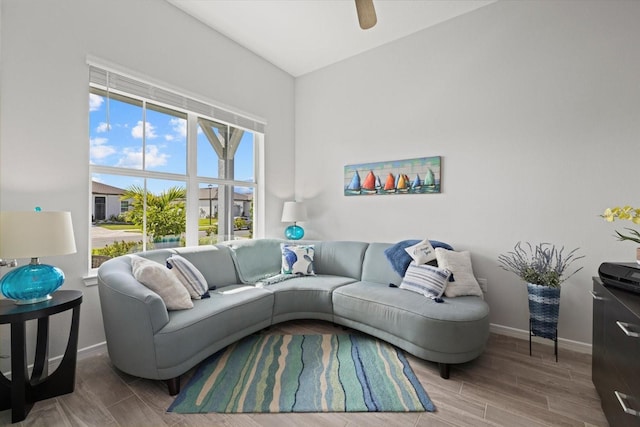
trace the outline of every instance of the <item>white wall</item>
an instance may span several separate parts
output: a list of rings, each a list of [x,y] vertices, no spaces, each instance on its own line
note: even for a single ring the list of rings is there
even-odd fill
[[[163,1],[97,0],[1,0],[0,46],[2,75],[0,79],[0,210],[29,210],[38,205],[47,210],[71,210],[78,254],[43,260],[62,268],[66,275],[65,289],[81,289],[85,294],[81,310],[80,349],[105,341],[96,287],[85,287],[81,278],[87,273],[90,217],[88,157],[88,78],[87,55],[97,57],[188,92],[264,119],[267,123],[266,179],[269,183],[265,196],[266,235],[279,235],[283,227],[279,220],[283,201],[293,197],[292,171],[294,132],[294,78]],[[68,318],[52,322],[51,356],[62,354],[66,340]],[[1,329],[0,355],[8,351],[8,329]]]
[[[496,258],[519,241],[548,242],[582,249],[584,270],[562,286],[559,337],[584,343],[591,343],[591,278],[602,261],[634,261],[635,245],[614,240],[613,231],[631,223],[610,225],[597,216],[607,207],[618,204],[640,204],[638,189],[638,164],[640,157],[640,2],[602,1],[578,2],[502,1],[297,79],[295,102],[296,124],[296,197],[308,201],[309,221],[303,224],[308,238],[365,240],[395,242],[402,239],[427,237],[451,243],[458,250],[471,250],[476,276],[488,278],[492,324],[528,330],[527,288],[518,278],[498,268]],[[344,197],[342,186],[344,165],[436,155],[443,156],[443,192],[438,195]]]

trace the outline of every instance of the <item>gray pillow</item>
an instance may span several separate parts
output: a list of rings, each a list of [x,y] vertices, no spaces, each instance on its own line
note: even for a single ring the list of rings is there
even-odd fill
[[[171,270],[176,276],[189,293],[191,298],[194,299],[208,298],[210,296],[208,290],[208,285],[206,280],[200,271],[187,259],[179,255],[173,255],[166,259],[166,267]]]
[[[159,295],[164,302],[168,310],[178,310],[192,308],[193,303],[187,290],[173,273],[163,265],[136,255],[130,255],[133,275],[142,284]]]

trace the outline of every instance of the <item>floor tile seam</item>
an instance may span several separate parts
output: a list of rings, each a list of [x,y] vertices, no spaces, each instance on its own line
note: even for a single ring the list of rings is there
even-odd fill
[[[432,413],[428,413],[428,415],[443,421],[449,424],[454,425],[460,427],[469,427],[469,423],[463,423],[463,421],[453,420],[447,417],[447,415],[437,411]],[[484,417],[480,417],[475,415],[471,413],[467,413],[470,418],[481,420],[497,427],[500,427],[500,424],[494,423],[496,422],[486,420]],[[444,405],[453,409],[458,409],[452,406],[444,404]]]
[[[491,406],[497,409],[508,413],[518,418],[527,420],[536,423],[540,425],[550,426],[554,426],[554,424],[539,418],[535,418],[535,416],[531,416],[529,413],[515,412],[511,410],[507,407],[503,408],[498,406],[492,405],[488,402],[487,409]],[[540,408],[540,410],[544,411],[544,408]],[[547,408],[547,412],[552,413]]]
[[[68,413],[73,415],[74,413],[73,408],[65,403],[63,399],[58,398],[63,397],[67,395],[63,395],[58,397],[54,398],[57,403],[61,408],[65,417],[70,423],[72,425],[70,417]],[[113,426],[119,426],[119,424],[107,406],[101,403],[102,409],[104,409],[104,415],[108,416],[111,421]],[[93,397],[96,395],[92,393]],[[64,410],[67,408],[68,412]]]
[[[561,411],[554,409],[550,407],[549,412],[567,417],[576,420],[576,421],[586,423],[592,421],[594,425],[598,425],[596,421],[606,420],[604,413],[601,414],[603,418],[601,420],[597,420],[592,417],[588,415],[586,411],[579,414],[574,414],[579,416],[582,418],[586,418],[586,420],[577,418],[569,413],[565,411]],[[589,410],[593,410],[593,407],[576,404],[578,406],[584,407],[584,408]],[[574,402],[569,402],[572,403]]]
[[[599,422],[591,417],[589,417],[584,414],[579,414],[580,418],[576,418],[576,416],[566,412],[562,412],[554,410],[550,410],[549,413],[560,415],[564,417],[569,418],[575,421],[584,425],[591,425],[596,426],[609,425],[607,424],[603,424]],[[606,418],[603,413],[603,421],[607,422]]]
[[[565,400],[570,403],[577,405],[586,407],[590,407],[590,405],[581,403],[577,400],[589,400],[591,404],[599,404],[601,400],[597,397],[585,396],[574,399],[568,398],[565,396],[575,397],[572,395],[570,395],[570,391],[566,390],[559,390],[555,389],[553,393],[547,393],[543,394],[549,399],[556,398],[560,398]],[[519,384],[518,387],[533,392],[542,393],[534,388],[525,384]]]
[[[502,354],[491,354],[491,357],[512,365],[520,365],[520,367],[528,370],[539,371],[546,375],[556,375],[562,378],[570,379],[570,374],[568,369],[566,368],[559,367],[554,364],[549,363],[537,364],[525,363],[521,360],[518,360],[514,357],[508,357],[508,355]],[[551,374],[547,368],[552,368],[552,370],[557,370],[558,372]],[[567,375],[565,376],[557,375],[559,373],[563,373]],[[545,362],[542,360],[537,360],[537,362]]]
[[[546,409],[545,405],[535,402],[530,401],[526,399],[515,397],[511,394],[506,393],[499,391],[477,384],[472,385],[480,389],[499,396],[499,397],[503,398],[503,402],[505,401],[509,401],[528,405],[534,408],[542,409]],[[491,401],[487,400],[487,403],[491,405]],[[548,408],[548,399],[544,399],[547,400],[547,406]],[[497,406],[495,407],[501,408],[501,406]],[[461,395],[465,396],[464,395],[461,391]],[[505,408],[509,408],[506,405]]]
[[[514,388],[519,391],[520,389],[524,392],[538,395],[540,394],[537,390],[533,390],[529,388],[525,388],[519,385],[517,381],[517,375],[514,376],[513,380],[516,382],[497,380],[498,384],[490,385],[492,384],[487,385],[482,383],[471,383],[477,387],[481,387],[489,391],[510,397],[512,399],[517,399],[522,402],[537,406],[542,407],[541,405],[536,405],[540,402],[533,401],[523,397],[518,397],[512,393],[504,392],[495,386],[502,385],[506,387]],[[479,378],[490,379],[490,377],[482,376],[477,377]]]

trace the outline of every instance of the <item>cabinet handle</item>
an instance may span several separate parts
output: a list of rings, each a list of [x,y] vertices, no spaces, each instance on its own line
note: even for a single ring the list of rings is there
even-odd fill
[[[594,300],[604,300],[605,298],[598,296],[595,292],[591,291],[590,291],[589,292]]]
[[[638,411],[628,407],[625,401],[627,399],[629,399],[629,396],[623,393],[616,391],[614,391],[615,395],[617,398],[624,412],[631,415],[638,417],[640,417],[640,411]]]
[[[640,337],[640,333],[630,331],[628,328],[631,326],[630,324],[618,321],[616,321],[616,323],[621,330],[628,336],[631,337],[638,338]]]

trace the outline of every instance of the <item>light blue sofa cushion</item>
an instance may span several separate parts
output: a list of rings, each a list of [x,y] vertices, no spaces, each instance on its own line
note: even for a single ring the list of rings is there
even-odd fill
[[[194,301],[194,308],[179,313],[169,312],[169,323],[155,334],[154,338],[158,370],[171,369],[186,362],[187,370],[196,363],[228,344],[227,338],[242,331],[244,336],[270,325],[274,298],[272,292],[251,286],[231,285],[212,292],[210,298]]]
[[[312,318],[333,321],[332,293],[336,288],[355,281],[355,279],[349,277],[320,275],[297,277],[264,288],[274,293],[273,323],[302,318]]]
[[[394,245],[390,243],[370,243],[365,254],[363,264],[362,280],[387,285],[391,283],[398,286],[402,283],[402,277],[393,268],[386,256],[384,251]]]
[[[198,246],[182,248],[174,248],[175,252],[189,261],[197,268],[204,277],[209,285],[209,289],[226,286],[239,283],[233,264],[229,248],[225,246],[220,246],[204,245]]]
[[[316,274],[349,277],[360,281],[362,273],[362,262],[366,250],[369,244],[365,242],[339,241],[321,241],[313,242],[309,241],[304,244],[315,244],[315,250],[314,264]]]
[[[231,257],[236,268],[239,280],[243,283],[248,284],[254,284],[260,280],[280,273],[282,263],[280,243],[284,241],[276,239],[258,239],[240,240],[225,242],[219,244],[229,247],[231,251]]]
[[[451,298],[444,298],[444,303],[437,303],[431,299],[417,295],[410,291],[377,283],[363,281],[347,285],[336,289],[333,294],[333,308],[335,317],[350,320],[390,334],[436,353],[452,354],[450,360],[440,362],[458,363],[454,355],[462,350],[477,349],[479,354],[483,349],[489,333],[489,306],[480,297],[470,296]]]

